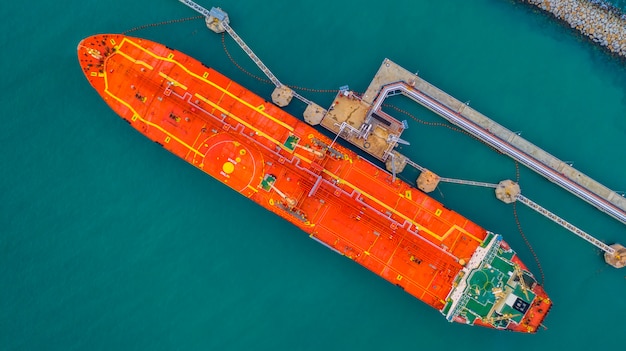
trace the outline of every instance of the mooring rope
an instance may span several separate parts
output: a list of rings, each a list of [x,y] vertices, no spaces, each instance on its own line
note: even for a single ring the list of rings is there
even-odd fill
[[[148,28],[153,27],[175,23],[177,23],[204,18],[204,16],[200,15],[198,16],[188,17],[177,19],[164,21],[162,22],[146,24],[141,26],[135,27],[129,30],[123,32],[121,33],[125,35],[129,33]]]
[[[272,82],[268,79],[263,78],[256,75],[248,71],[238,64],[234,58],[232,56],[228,50],[226,45],[225,38],[225,34],[223,31],[221,34],[221,40],[223,48],[227,56],[232,63],[241,71],[247,75],[264,83],[268,84],[272,84]]]
[[[519,232],[534,258],[535,261],[541,276],[541,280],[540,284],[544,286],[545,278],[544,272],[538,257],[532,246],[528,240],[522,229],[521,224],[518,217],[516,206],[517,202],[513,202],[513,211],[515,219]]]
[[[430,122],[419,119],[410,113],[395,106],[388,104],[383,104],[383,106],[388,107],[408,116],[418,123],[431,126],[441,126],[469,136],[477,140],[481,141],[481,140],[464,130],[448,124],[440,122]],[[519,232],[530,251],[533,256],[541,276],[541,285],[543,285],[545,281],[545,275],[537,254],[524,233],[521,226],[517,212],[516,206],[517,202],[513,202],[513,211],[516,224],[518,228]],[[519,183],[520,175],[520,169],[518,160],[514,160],[516,172],[516,182]],[[502,152],[487,144],[484,144],[501,154]]]
[[[268,79],[263,78],[252,73],[243,68],[233,57],[230,53],[226,45],[225,37],[225,33],[222,33],[221,38],[223,48],[227,56],[232,63],[241,71],[247,75],[261,82],[268,84],[272,84],[272,82]],[[316,89],[298,86],[292,85],[284,85],[292,89],[297,90],[312,92],[321,93],[336,93],[340,90],[336,89]]]
[[[410,113],[393,105],[388,104],[384,103],[383,106],[388,107],[408,116],[415,121],[421,124],[432,126],[439,126],[444,127],[449,129],[466,135],[482,143],[490,148],[494,151],[500,154],[504,154],[501,151],[488,144],[485,143],[480,139],[468,132],[462,129],[452,125],[446,123],[440,122],[430,122],[419,119]]]

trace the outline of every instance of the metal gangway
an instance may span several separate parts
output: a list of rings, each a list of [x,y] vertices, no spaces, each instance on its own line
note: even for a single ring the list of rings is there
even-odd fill
[[[444,182],[458,184],[476,186],[478,186],[491,188],[495,188],[499,185],[496,184],[469,180],[450,178],[443,177],[439,177],[439,181]],[[407,164],[422,172],[425,172],[426,168],[407,158],[406,161]]]
[[[573,233],[595,246],[599,248],[608,254],[612,255],[616,252],[613,248],[589,234],[568,222],[524,196],[520,194],[517,197],[517,201],[522,203],[556,223]]]
[[[498,186],[497,184],[482,182],[467,180],[448,178],[441,177],[439,181],[445,182],[459,184],[477,186],[487,187],[491,188],[495,188]]]
[[[615,249],[589,234],[570,223],[533,201],[524,196],[521,193],[516,196],[516,200],[549,219],[571,232],[597,247],[610,255],[615,254]],[[440,181],[451,183],[467,185],[478,186],[493,188],[497,188],[497,184],[450,178],[445,178],[441,177]]]
[[[234,30],[229,24],[228,16],[225,12],[218,8],[213,7],[210,11],[191,0],[178,0],[181,2],[204,16],[208,19],[214,20],[218,23],[215,24],[216,28],[222,29],[228,33],[231,37],[241,48],[277,88],[288,87],[280,82],[278,79]],[[296,98],[308,105],[312,105],[312,102],[289,88],[291,94]]]
[[[516,196],[516,200],[556,223],[566,229],[590,243],[610,255],[614,255],[617,251],[615,249],[589,234],[570,223],[533,201],[524,196],[521,193]],[[498,184],[468,180],[451,178],[439,177],[439,181],[443,182],[466,185],[477,186],[492,188],[497,188]],[[425,168],[407,158],[406,163],[423,172]]]

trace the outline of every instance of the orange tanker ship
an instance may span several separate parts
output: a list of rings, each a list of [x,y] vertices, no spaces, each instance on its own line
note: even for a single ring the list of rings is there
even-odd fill
[[[115,34],[105,34],[85,38],[78,46],[78,57],[85,76],[110,107],[128,123],[151,140],[255,202],[298,227],[313,239],[358,263],[439,311],[450,321],[522,332],[536,332],[552,305],[542,287],[501,237],[482,228],[350,150],[335,143],[317,130],[193,58],[156,42]]]

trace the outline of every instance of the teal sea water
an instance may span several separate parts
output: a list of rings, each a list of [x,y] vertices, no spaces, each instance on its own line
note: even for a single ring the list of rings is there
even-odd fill
[[[2,115],[0,167],[0,350],[417,350],[444,349],[485,350],[622,349],[626,327],[626,271],[607,267],[597,249],[522,206],[517,208],[522,229],[538,255],[554,307],[544,324],[549,328],[531,336],[449,324],[439,313],[347,259],[308,239],[305,235],[147,140],[117,117],[87,83],[77,63],[76,46],[81,38],[102,32],[121,32],[136,26],[196,15],[176,0],[87,2],[72,0],[62,3],[37,0],[29,3],[11,2],[3,4],[0,103]],[[281,80],[288,84],[331,90],[345,84],[363,92],[385,56],[392,59],[495,120],[615,190],[626,191],[626,65],[534,9],[509,0],[360,2],[356,3],[321,0],[300,2],[247,0],[217,3],[201,0],[203,7],[220,6],[230,13],[231,24]],[[401,151],[442,176],[495,182],[516,176],[515,163],[466,136],[444,128],[411,123],[405,136],[412,144]],[[498,202],[490,189],[444,184],[432,195],[481,225],[502,234],[537,276],[539,271],[517,228],[512,207]],[[133,32],[190,54],[267,98],[272,88],[240,72],[226,57],[220,39],[197,20]],[[524,194],[605,241],[626,243],[626,227],[521,166],[519,179]],[[437,117],[400,99],[393,102],[425,121],[438,121]],[[229,38],[225,43],[239,64],[256,73],[256,69]],[[302,92],[325,107],[332,101],[333,94]],[[303,107],[296,103],[288,109],[300,115]]]

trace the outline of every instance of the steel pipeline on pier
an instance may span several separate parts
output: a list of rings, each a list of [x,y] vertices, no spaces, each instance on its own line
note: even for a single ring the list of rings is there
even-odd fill
[[[476,112],[462,103],[387,59],[364,96],[364,100],[376,98],[372,103],[374,112],[379,108],[387,95],[400,92],[454,124],[462,128],[481,140],[513,158],[567,190],[623,223],[626,224],[626,199],[583,174],[566,165],[562,162],[508,130]],[[578,182],[574,180],[573,176],[568,176],[566,172],[579,178]],[[457,112],[449,106],[458,105]],[[496,130],[491,130],[488,126],[494,126]],[[599,190],[605,195],[598,195]],[[382,71],[389,71],[387,75]]]

